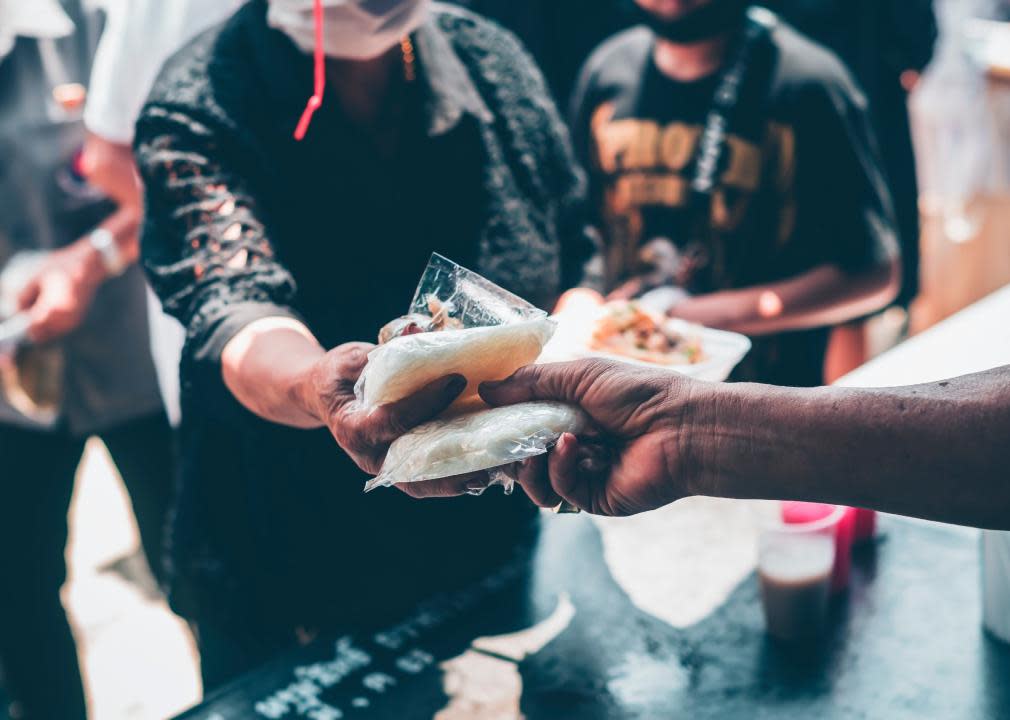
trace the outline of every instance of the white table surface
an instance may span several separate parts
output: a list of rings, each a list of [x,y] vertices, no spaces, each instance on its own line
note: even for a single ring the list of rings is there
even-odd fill
[[[982,371],[1004,365],[1010,365],[1010,284],[920,334],[911,338],[840,379],[836,384],[853,387],[886,387],[924,383]]]

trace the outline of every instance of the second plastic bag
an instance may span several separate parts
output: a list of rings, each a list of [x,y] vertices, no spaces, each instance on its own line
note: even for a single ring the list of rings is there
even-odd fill
[[[588,419],[582,411],[562,403],[546,402],[530,402],[466,413],[447,420],[436,420],[422,425],[394,441],[389,450],[380,474],[366,484],[366,492],[376,488],[402,483],[419,482],[489,470],[545,453],[564,432],[581,433],[588,427]],[[476,482],[469,490],[473,495],[492,485],[501,484],[510,493],[513,479],[505,472],[492,472],[485,483]]]

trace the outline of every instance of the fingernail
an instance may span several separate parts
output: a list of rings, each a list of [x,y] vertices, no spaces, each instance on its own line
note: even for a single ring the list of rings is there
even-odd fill
[[[448,392],[457,395],[463,391],[467,385],[467,381],[465,377],[461,375],[455,375],[449,382],[447,388]]]
[[[497,389],[505,384],[505,380],[496,380],[494,381],[486,381],[481,384],[481,389],[491,390],[492,391]]]

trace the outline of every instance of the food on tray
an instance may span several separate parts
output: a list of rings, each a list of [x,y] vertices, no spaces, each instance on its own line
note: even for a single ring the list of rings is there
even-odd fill
[[[699,363],[705,359],[700,336],[700,330],[675,319],[667,318],[645,309],[638,302],[621,300],[606,303],[595,321],[589,345],[590,349],[627,357],[646,362],[664,365],[683,365]]]

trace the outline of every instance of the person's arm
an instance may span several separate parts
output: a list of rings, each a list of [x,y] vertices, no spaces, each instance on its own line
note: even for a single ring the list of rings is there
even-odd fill
[[[886,389],[825,388],[801,390],[754,385],[729,385],[719,388],[692,418],[691,433],[698,439],[696,483],[705,494],[743,498],[783,498],[844,504],[978,527],[1010,529],[1010,487],[1006,475],[1010,462],[1010,366],[921,386]]]
[[[210,2],[191,0],[167,3],[154,0],[131,0],[112,7],[95,53],[84,116],[88,131],[82,156],[82,169],[87,180],[116,203],[117,209],[94,230],[101,230],[101,242],[112,241],[103,255],[89,235],[53,252],[19,295],[19,309],[29,315],[28,335],[35,342],[54,341],[76,329],[84,319],[96,292],[106,280],[136,263],[140,255],[138,234],[142,213],[141,193],[130,146],[135,120],[161,64],[185,39],[220,19],[233,9],[231,1],[217,0]]]
[[[140,193],[128,147],[113,145],[89,133],[82,158],[83,171],[88,181],[117,203],[117,209],[89,234],[66,246],[52,252],[18,295],[19,311],[27,313],[29,320],[28,333],[33,342],[43,343],[56,340],[73,331],[81,324],[99,287],[108,279],[136,262],[139,255],[138,232],[141,214]],[[94,231],[106,233],[111,245],[104,256],[92,239]]]
[[[821,265],[786,280],[734,290],[723,291],[687,298],[677,303],[670,311],[671,315],[700,324],[754,336],[840,324],[852,319],[873,313],[894,300],[900,287],[900,268],[897,260],[892,258],[862,273],[849,274],[836,265]]]
[[[564,436],[548,459],[534,459],[519,470],[519,481],[536,503],[550,507],[564,500],[592,513],[627,515],[654,509],[688,495],[820,501],[865,507],[941,521],[998,529],[1010,529],[1010,485],[1005,478],[1010,462],[1010,367],[914,387],[872,390],[839,388],[791,389],[749,384],[699,383],[661,371],[596,361],[525,367],[503,383],[485,384],[480,393],[492,406],[535,400],[555,400],[579,405],[593,419],[596,429],[582,437]]]
[[[326,426],[340,445],[364,471],[377,472],[392,439],[443,411],[464,388],[466,381],[456,375],[438,380],[412,397],[368,411],[357,403],[352,389],[366,362],[367,343],[346,343],[326,352],[293,309],[295,286],[290,273],[276,257],[266,226],[259,218],[258,205],[241,172],[231,169],[216,150],[223,142],[210,127],[190,118],[149,106],[139,126],[136,156],[145,181],[147,212],[141,253],[152,284],[165,308],[188,329],[181,370],[186,404],[199,403],[200,412],[221,422],[242,423],[252,414],[271,422],[306,429]]]
[[[221,359],[222,378],[231,393],[249,411],[269,421],[301,429],[328,428],[341,448],[365,471],[375,475],[380,471],[388,446],[398,437],[412,428],[433,418],[448,407],[467,384],[461,375],[453,375],[437,380],[409,398],[370,410],[361,407],[354,396],[354,385],[367,361],[367,352],[373,347],[366,343],[346,343],[326,352],[303,324],[290,318],[268,317],[253,322],[241,329],[224,347]]]
[[[252,322],[237,333],[224,347],[221,358],[222,374],[225,385],[244,407],[260,417],[280,424],[306,429],[321,427],[324,423],[323,417],[311,407],[305,390],[307,377],[325,353],[324,349],[304,324],[291,318],[281,317],[266,317]]]
[[[86,136],[82,159],[82,168],[88,182],[98,188],[117,204],[117,211],[100,225],[111,233],[121,260],[125,267],[131,265],[139,260],[139,232],[143,209],[142,191],[129,144],[114,142],[89,131]]]

